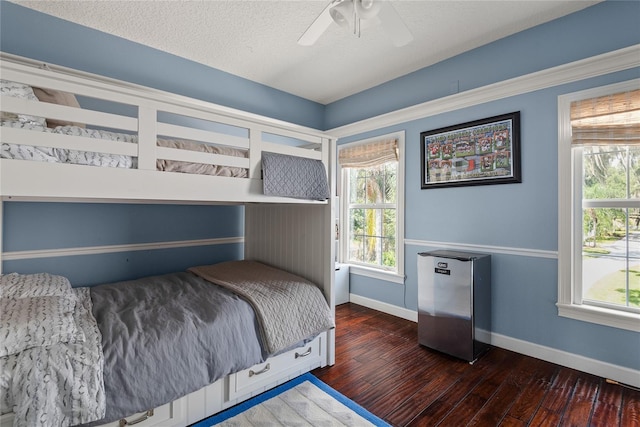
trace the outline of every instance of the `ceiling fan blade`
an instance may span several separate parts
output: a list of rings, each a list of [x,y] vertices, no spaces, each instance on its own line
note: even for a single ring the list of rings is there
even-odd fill
[[[392,41],[395,46],[400,47],[407,44],[413,40],[413,36],[410,31],[404,23],[402,19],[390,2],[386,1],[382,1],[380,11],[377,13],[382,23],[382,27],[385,32]]]
[[[333,20],[330,14],[330,9],[333,5],[335,1],[331,1],[307,29],[298,40],[297,43],[303,46],[312,46],[334,21]]]

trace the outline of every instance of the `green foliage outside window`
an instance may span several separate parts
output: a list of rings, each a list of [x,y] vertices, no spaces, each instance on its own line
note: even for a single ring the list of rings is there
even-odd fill
[[[640,147],[607,147],[596,146],[584,148],[584,170],[583,199],[588,200],[619,199],[640,199]],[[626,224],[628,220],[632,228],[638,229],[638,224],[640,220],[638,209],[615,209],[601,209],[589,208],[584,210],[583,221],[584,236],[594,245],[597,240],[619,238],[621,232],[626,233]]]
[[[367,168],[349,169],[349,237],[349,261],[366,264],[392,270],[396,269],[396,214],[397,162],[389,162],[382,165]]]
[[[638,252],[640,237],[640,207],[635,207],[633,201],[640,201],[640,147],[628,146],[593,146],[583,148],[583,200],[588,204],[583,210],[583,286],[585,299],[630,307],[640,308],[640,256]],[[608,207],[598,207],[588,206],[589,201],[605,201]],[[617,258],[620,267],[609,270]],[[592,280],[593,272],[598,273],[598,279]],[[621,206],[621,202],[631,202]],[[606,274],[600,273],[606,270]]]

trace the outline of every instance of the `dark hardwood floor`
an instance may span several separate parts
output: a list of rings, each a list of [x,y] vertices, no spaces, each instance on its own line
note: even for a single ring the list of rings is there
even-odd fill
[[[335,366],[316,369],[312,372],[321,380],[394,426],[640,426],[640,392],[606,382],[605,379],[499,348],[493,348],[472,365],[418,345],[416,323],[350,303],[336,307],[336,362]]]

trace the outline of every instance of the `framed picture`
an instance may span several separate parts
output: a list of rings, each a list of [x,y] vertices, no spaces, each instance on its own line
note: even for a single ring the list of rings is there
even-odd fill
[[[420,133],[421,143],[421,189],[461,186],[509,183],[521,183],[520,154],[520,112],[511,113]]]

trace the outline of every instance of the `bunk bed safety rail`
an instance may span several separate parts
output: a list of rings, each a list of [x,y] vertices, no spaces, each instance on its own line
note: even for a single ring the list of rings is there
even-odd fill
[[[328,171],[328,139],[316,131],[290,129],[280,123],[205,102],[125,83],[96,77],[89,78],[8,61],[0,61],[3,85],[0,106],[2,113],[2,125],[0,129],[3,159],[37,160],[41,157],[51,163],[73,163],[83,165],[117,167],[168,172],[178,172],[242,178],[261,179],[261,152],[266,151],[320,160]],[[5,82],[16,82],[36,90],[40,89],[56,98],[42,101],[39,96],[24,97],[6,90]],[[28,155],[16,156],[10,154],[25,147],[31,147]],[[66,102],[67,97],[74,98],[75,104]],[[32,153],[42,150],[39,157]],[[63,98],[62,103],[54,103]]]

